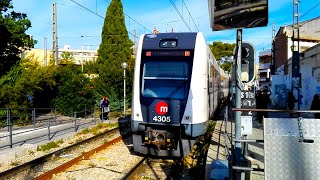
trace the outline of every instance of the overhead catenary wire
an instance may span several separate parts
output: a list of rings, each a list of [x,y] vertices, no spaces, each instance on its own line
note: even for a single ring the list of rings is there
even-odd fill
[[[172,0],[169,0],[169,1],[172,5],[180,17],[181,19],[184,23],[188,29],[190,32],[191,30],[191,29],[187,23],[182,15],[175,4]]]
[[[123,11],[124,15],[128,17],[128,18],[132,20],[146,30],[151,33],[152,31],[147,28],[140,23],[136,20],[131,17]],[[108,3],[112,3],[110,1],[106,0]]]
[[[183,3],[186,8],[186,9],[194,24],[198,32],[199,32],[199,30],[191,14],[184,1],[185,0],[182,0]]]
[[[94,14],[103,19],[105,18],[95,12],[84,6],[77,2],[73,0],[69,0],[72,2],[78,5],[88,11]],[[125,13],[123,13],[127,16],[132,20],[141,26],[145,29],[151,32],[151,31],[146,28],[137,21],[132,18]],[[128,32],[128,33],[137,38],[139,38],[139,37],[129,31]],[[106,0],[106,1],[110,3],[110,2]]]
[[[77,2],[73,0],[69,0],[72,2],[76,4],[86,10],[102,18],[103,20],[104,18],[104,17],[100,15],[86,7]]]
[[[320,0],[319,2],[307,11],[307,12],[300,16],[300,20],[301,19],[306,15],[316,8],[320,5]]]
[[[80,38],[78,37],[85,38],[98,38],[102,37],[97,35],[96,36],[90,35],[92,36],[85,35],[87,36],[63,36],[58,38],[67,38],[65,39],[69,38],[71,39],[74,38]],[[124,36],[127,34],[106,34],[103,36]]]

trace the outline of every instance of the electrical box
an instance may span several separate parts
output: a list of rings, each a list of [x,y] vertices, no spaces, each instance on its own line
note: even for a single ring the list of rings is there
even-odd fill
[[[251,135],[252,133],[252,116],[241,116],[241,136],[246,135]]]

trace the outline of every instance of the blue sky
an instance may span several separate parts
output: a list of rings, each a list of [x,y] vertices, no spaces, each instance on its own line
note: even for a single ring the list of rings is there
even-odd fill
[[[26,13],[32,23],[32,27],[26,32],[39,41],[35,48],[44,48],[44,38],[47,38],[47,48],[52,48],[52,3],[57,2],[59,48],[63,48],[64,45],[69,45],[74,49],[81,49],[82,45],[86,48],[95,49],[99,47],[101,33],[104,19],[99,16],[104,17],[109,4],[111,0],[11,0],[15,11]],[[176,32],[190,32],[169,0],[122,0],[126,20],[127,30],[132,33],[136,31],[137,37],[144,33],[148,33],[155,27],[161,32],[170,32],[172,28]],[[189,11],[199,31],[203,33],[209,44],[213,41],[219,41],[231,43],[236,43],[236,30],[216,31],[212,31],[210,27],[208,8],[208,0],[184,0],[187,8],[183,5],[183,0],[172,0],[192,31],[197,31],[197,30],[188,12]],[[292,24],[292,6],[293,0],[269,0],[269,22],[267,27],[263,27],[247,29],[243,29],[243,41],[248,41],[255,45],[257,52],[271,48],[272,28],[272,21],[276,26],[276,32],[280,26]],[[320,0],[300,0],[300,9],[301,21],[308,20],[320,16]],[[94,12],[94,13],[84,9],[74,2],[79,3]],[[129,36],[133,41],[133,35]]]

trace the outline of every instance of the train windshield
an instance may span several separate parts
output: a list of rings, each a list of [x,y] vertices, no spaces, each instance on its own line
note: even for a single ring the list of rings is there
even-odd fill
[[[155,62],[145,62],[143,68],[142,91],[142,96],[146,97],[159,98],[163,98],[182,99],[186,98],[188,94],[189,85],[188,80],[189,75],[188,62],[161,62],[157,61]]]

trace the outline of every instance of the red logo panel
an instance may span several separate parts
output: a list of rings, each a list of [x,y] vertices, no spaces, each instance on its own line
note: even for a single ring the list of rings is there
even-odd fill
[[[165,102],[161,101],[160,103],[159,101],[156,105],[156,112],[161,115],[165,115],[168,111],[168,104]]]

